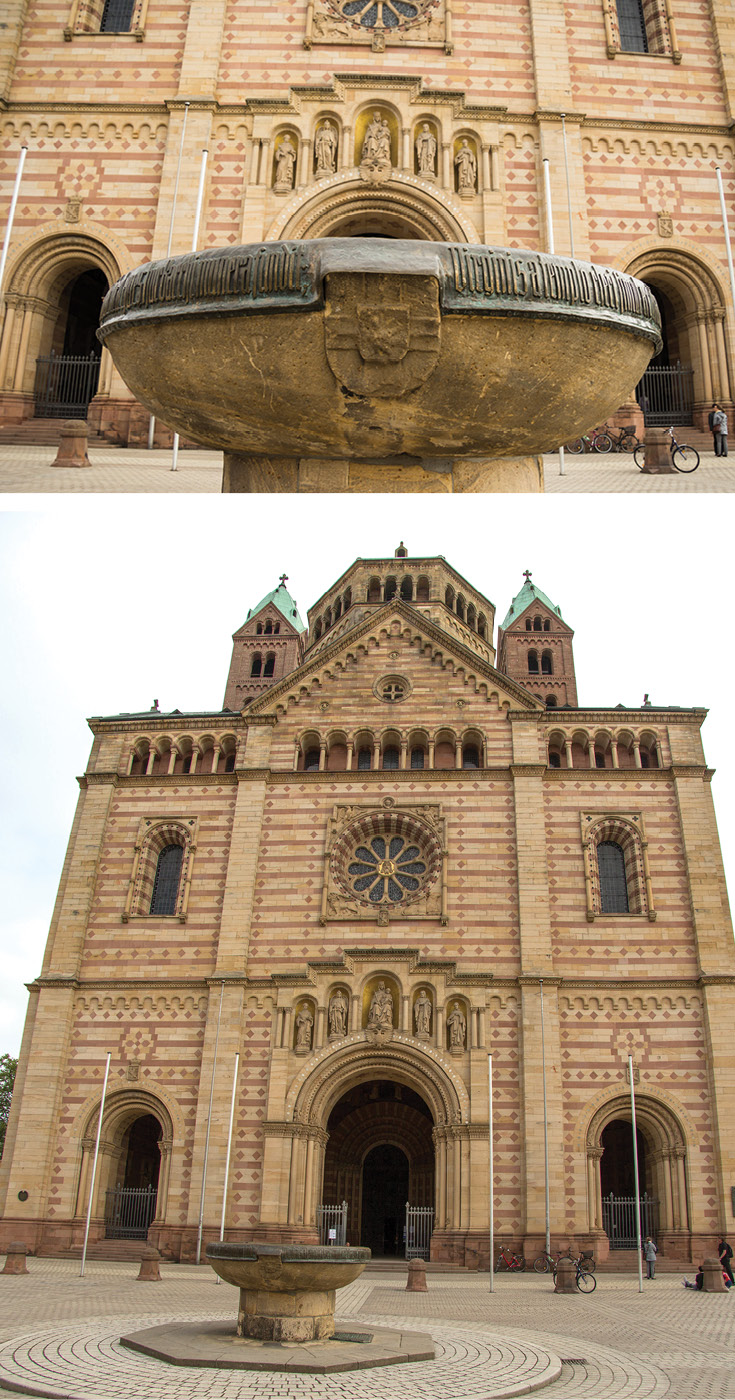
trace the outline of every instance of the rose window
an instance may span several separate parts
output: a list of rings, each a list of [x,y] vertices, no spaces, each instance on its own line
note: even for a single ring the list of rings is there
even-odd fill
[[[404,906],[424,897],[439,875],[442,862],[442,842],[437,831],[421,819],[406,811],[394,810],[389,813],[372,811],[351,822],[337,837],[331,853],[331,867],[333,879],[347,897],[367,906],[390,904]]]
[[[424,16],[435,4],[435,0],[331,0],[331,6],[342,18],[360,27],[368,29],[394,29],[405,28]]]
[[[402,836],[394,836],[389,839],[376,835],[367,846],[362,844],[355,850],[355,859],[348,865],[348,873],[352,878],[354,891],[359,894],[366,894],[371,903],[380,903],[385,897],[392,902],[402,901],[407,893],[415,893],[420,887],[420,877],[426,875],[427,867],[418,846],[409,844]]]

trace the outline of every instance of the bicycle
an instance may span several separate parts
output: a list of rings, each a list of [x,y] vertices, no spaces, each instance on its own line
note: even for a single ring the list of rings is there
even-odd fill
[[[526,1268],[526,1259],[521,1255],[512,1253],[504,1247],[501,1247],[495,1267],[495,1273],[505,1269],[512,1271],[524,1271]]]
[[[670,448],[672,463],[679,472],[693,472],[699,466],[700,460],[699,454],[695,448],[677,441],[674,435],[673,427],[669,427],[668,431],[671,441]],[[634,450],[634,458],[636,466],[642,471],[645,466],[645,445],[643,444]]]
[[[634,425],[627,425],[617,430],[606,422],[601,429],[596,430],[593,436],[593,446],[595,451],[606,454],[612,450],[633,453],[637,447],[642,446],[636,434]]]
[[[543,1250],[542,1253],[536,1257],[533,1264],[534,1272],[541,1273],[556,1272],[556,1268],[558,1263],[561,1258],[572,1258],[568,1252],[558,1251],[551,1253],[547,1253]]]
[[[575,1261],[577,1266],[576,1269],[576,1285],[579,1290],[588,1293],[594,1291],[596,1287],[596,1279],[593,1274],[587,1269],[582,1267],[578,1261]]]

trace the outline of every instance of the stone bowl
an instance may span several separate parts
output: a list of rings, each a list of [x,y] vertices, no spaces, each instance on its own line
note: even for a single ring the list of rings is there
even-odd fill
[[[206,1250],[208,1263],[223,1280],[241,1288],[260,1292],[327,1291],[346,1286],[360,1275],[371,1258],[371,1249],[360,1247],[321,1246],[249,1242],[241,1243],[210,1243]]]
[[[148,264],[129,273],[110,289],[103,303],[99,334],[132,392],[157,417],[195,441],[226,452],[320,459],[422,461],[431,472],[455,456],[515,456],[552,449],[603,419],[626,399],[661,343],[659,313],[648,286],[622,273],[589,263],[526,250],[402,240],[356,238],[267,243],[209,250]]]

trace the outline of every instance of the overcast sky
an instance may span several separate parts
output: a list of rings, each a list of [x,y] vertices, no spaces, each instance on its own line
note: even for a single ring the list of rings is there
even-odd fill
[[[85,716],[148,709],[156,697],[163,711],[220,708],[229,665],[232,634],[284,571],[302,615],[356,557],[390,557],[402,538],[412,556],[442,555],[493,602],[500,623],[527,567],[573,629],[579,704],[592,706],[639,705],[647,691],[653,704],[709,707],[703,733],[725,859],[732,871],[735,833],[735,749],[731,711],[733,680],[730,562],[733,547],[732,504],[728,495],[522,496],[83,497],[75,496],[17,499],[0,514],[0,637],[3,752],[0,935],[0,1053],[17,1054],[27,1000],[24,984],[38,973],[76,799],[92,739]]]

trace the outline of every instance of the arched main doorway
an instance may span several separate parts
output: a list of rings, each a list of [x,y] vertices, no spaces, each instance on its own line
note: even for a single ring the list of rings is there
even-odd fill
[[[325,1154],[322,1199],[325,1206],[347,1201],[347,1240],[370,1247],[375,1257],[390,1257],[404,1253],[405,1205],[424,1210],[434,1207],[435,1183],[433,1121],[430,1109],[420,1093],[394,1080],[383,1079],[363,1082],[344,1093],[330,1112],[327,1127],[329,1137]]]
[[[107,1187],[105,1203],[105,1234],[107,1238],[145,1239],[156,1210],[161,1157],[159,1144],[162,1137],[161,1123],[151,1114],[144,1114],[133,1119],[122,1134],[116,1173],[116,1184]]]
[[[72,277],[60,292],[58,309],[48,354],[37,357],[34,390],[35,417],[86,417],[89,405],[97,390],[102,349],[96,335],[99,324],[102,302],[108,287],[107,279],[99,268],[94,267]]]
[[[589,1224],[590,1232],[606,1236],[611,1250],[635,1248],[637,1239],[636,1200],[640,1202],[641,1227],[644,1234],[651,1233],[668,1252],[681,1255],[682,1239],[689,1234],[689,1215],[687,1195],[686,1143],[680,1123],[669,1107],[652,1097],[642,1094],[636,1098],[639,1195],[636,1199],[632,1122],[630,1104],[626,1097],[617,1097],[597,1111],[589,1127],[587,1138]]]

